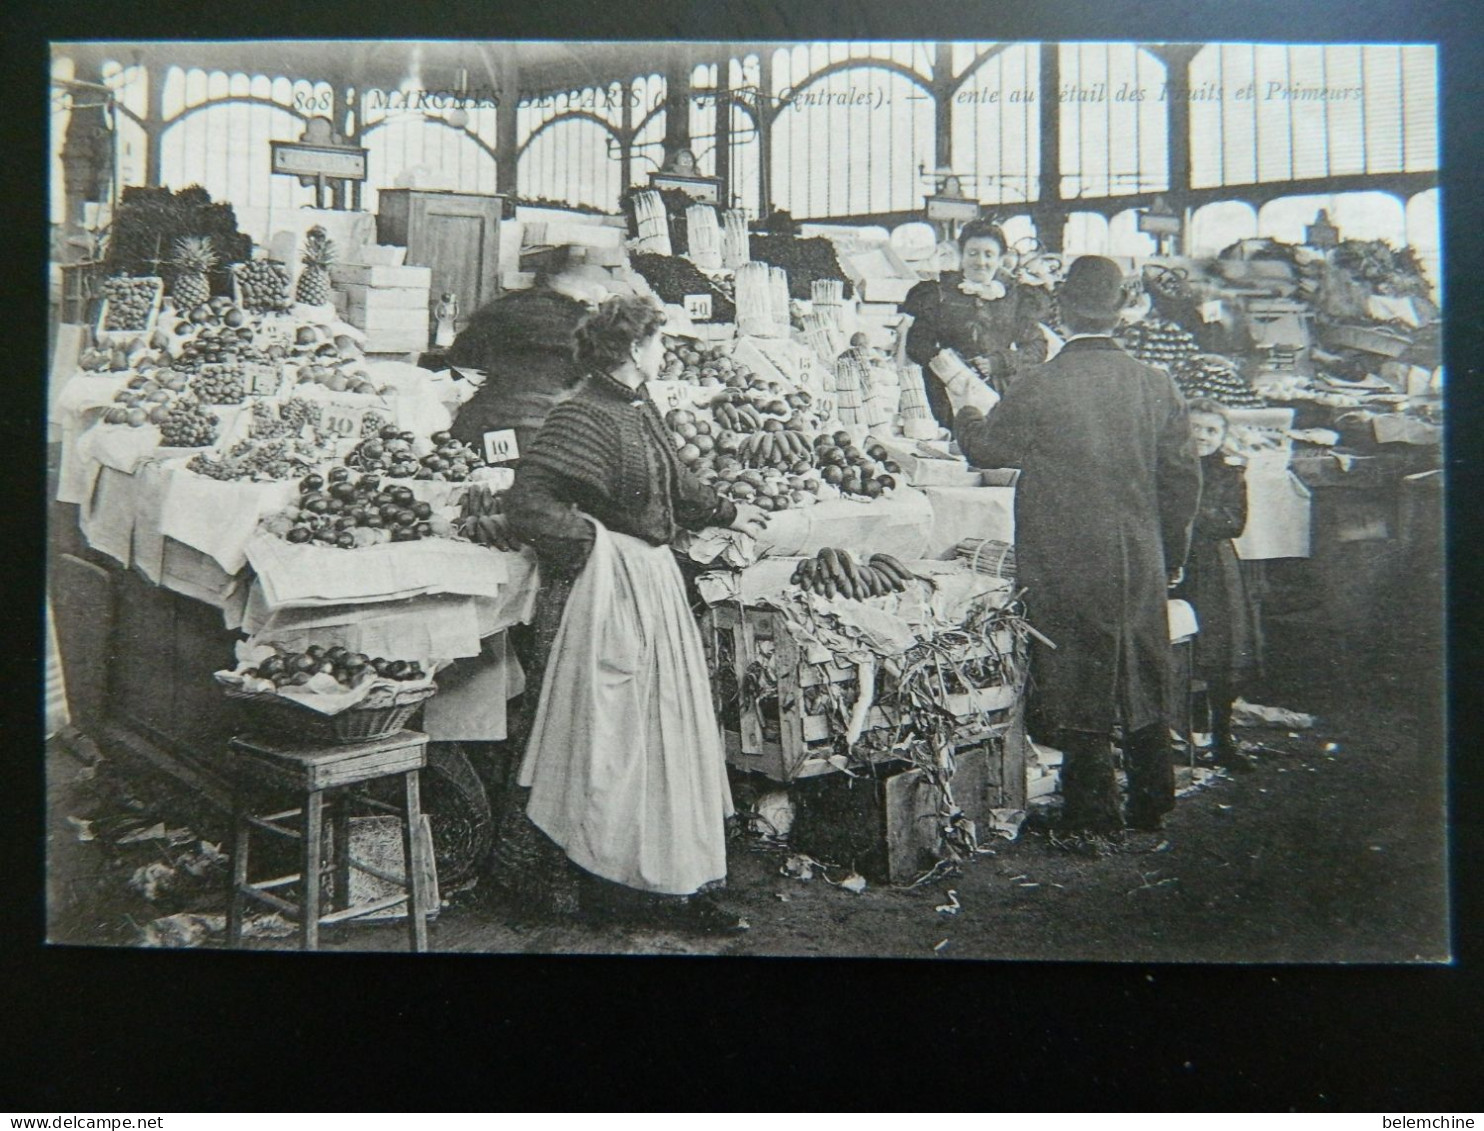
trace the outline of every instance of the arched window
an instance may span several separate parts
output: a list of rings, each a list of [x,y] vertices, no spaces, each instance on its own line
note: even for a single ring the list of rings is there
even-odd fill
[[[954,68],[969,66],[979,54],[993,52],[966,75],[951,97],[952,132],[951,145],[953,172],[965,175],[966,194],[988,205],[1023,203],[1038,198],[1041,157],[1039,45],[1029,44],[955,44],[953,48]]]
[[[774,101],[779,110],[772,132],[773,186],[777,204],[799,218],[823,218],[921,209],[926,189],[918,168],[934,164],[934,102],[926,87],[907,73],[926,74],[903,61],[927,50],[919,45],[835,44],[800,46],[774,53]]]
[[[1430,171],[1438,168],[1436,121],[1437,101],[1436,50],[1429,46],[1338,45],[1308,46],[1229,44],[1205,46],[1191,61],[1191,87],[1216,91],[1220,97],[1191,102],[1192,183],[1196,187],[1379,173]]]
[[[1167,75],[1163,62],[1133,44],[1060,44],[1058,58],[1061,88],[1046,94],[1059,100],[1061,156],[1061,195],[1066,199],[1145,194],[1169,188],[1166,105],[1161,99]]]

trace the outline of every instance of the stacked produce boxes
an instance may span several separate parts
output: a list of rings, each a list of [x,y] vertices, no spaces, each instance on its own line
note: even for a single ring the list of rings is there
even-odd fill
[[[431,295],[431,269],[426,267],[342,263],[332,265],[330,271],[337,305],[346,321],[367,333],[366,353],[399,354],[422,351],[428,348],[430,336],[430,304],[438,297]]]

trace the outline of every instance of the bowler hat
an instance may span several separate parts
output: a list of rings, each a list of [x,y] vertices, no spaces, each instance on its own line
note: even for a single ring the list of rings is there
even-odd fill
[[[1081,256],[1071,264],[1066,277],[1057,294],[1063,312],[1089,321],[1102,322],[1115,322],[1124,304],[1124,277],[1121,268],[1113,261],[1103,256]]]

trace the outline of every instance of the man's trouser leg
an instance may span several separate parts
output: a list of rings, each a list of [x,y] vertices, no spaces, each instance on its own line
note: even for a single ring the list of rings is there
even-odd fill
[[[1065,729],[1060,739],[1064,755],[1061,773],[1061,790],[1064,802],[1063,825],[1073,830],[1103,833],[1113,831],[1122,827],[1111,745],[1106,734]]]
[[[1128,823],[1135,827],[1156,827],[1162,817],[1174,808],[1174,774],[1170,738],[1167,724],[1161,722],[1130,734],[1126,741],[1126,763],[1128,782]]]

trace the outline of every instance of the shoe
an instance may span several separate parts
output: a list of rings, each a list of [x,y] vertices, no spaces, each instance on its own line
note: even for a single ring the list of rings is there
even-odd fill
[[[735,934],[749,929],[748,925],[734,910],[730,910],[709,895],[696,895],[668,906],[666,917],[670,924],[681,929],[710,934]]]

